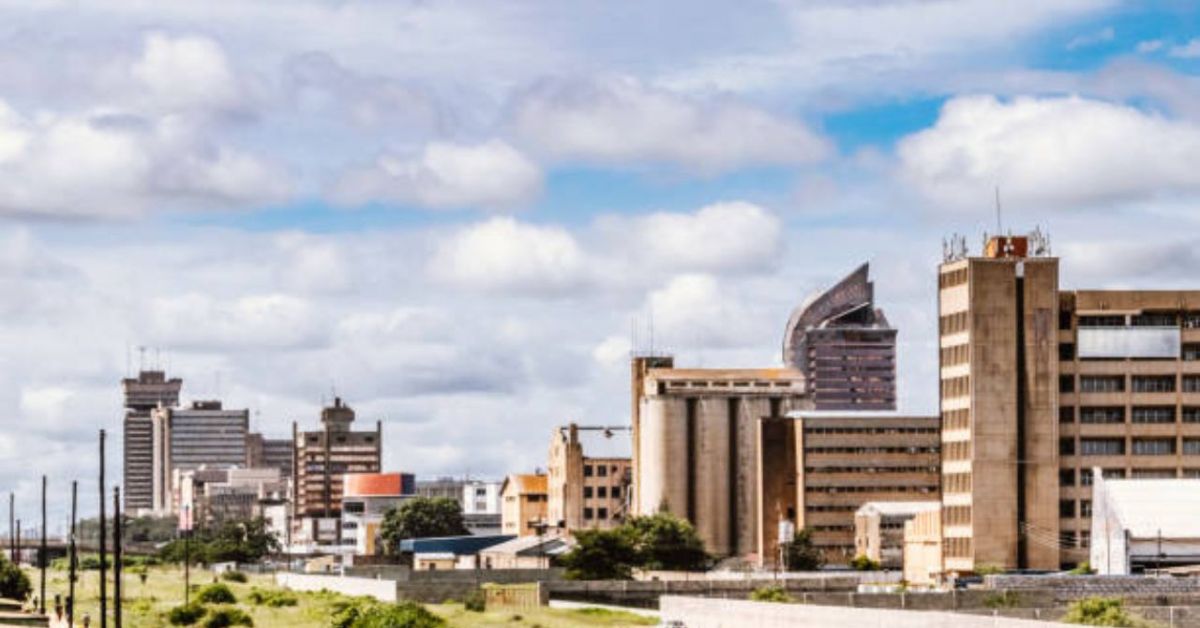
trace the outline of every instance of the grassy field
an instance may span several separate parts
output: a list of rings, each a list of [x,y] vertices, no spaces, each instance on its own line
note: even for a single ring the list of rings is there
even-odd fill
[[[429,605],[430,610],[446,619],[449,626],[488,626],[562,628],[608,627],[654,625],[655,621],[629,613],[594,610],[539,609],[531,612],[497,611],[481,613],[466,611],[461,604]],[[150,568],[145,584],[134,574],[126,574],[123,583],[123,624],[125,628],[163,628],[170,625],[165,618],[167,611],[183,602],[183,569],[166,567]],[[256,627],[329,628],[334,601],[331,595],[297,593],[299,604],[293,607],[272,608],[250,604],[248,597],[253,587],[265,590],[278,590],[271,576],[250,574],[248,584],[226,582],[238,600],[238,607],[252,616]],[[76,613],[76,623],[80,622],[85,613],[92,617],[92,626],[98,626],[98,571],[82,572],[77,588],[79,603]],[[55,593],[66,596],[68,583],[66,572],[50,570],[47,575],[47,597],[52,606]],[[212,583],[213,578],[211,572],[192,570],[192,585]],[[36,592],[38,585],[38,572],[28,572]]]

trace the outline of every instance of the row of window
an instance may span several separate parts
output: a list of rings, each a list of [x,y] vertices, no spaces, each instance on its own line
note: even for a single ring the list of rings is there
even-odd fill
[[[954,346],[944,347],[940,350],[940,366],[945,367],[968,363],[969,359],[969,344],[959,344]]]
[[[608,487],[604,486],[595,487],[594,492],[592,486],[583,486],[583,497],[586,499],[594,497],[601,498],[607,498],[611,495],[612,498],[621,498],[622,488],[619,486]]]
[[[938,473],[940,470],[938,466],[897,466],[875,465],[873,466],[835,466],[805,467],[805,472],[812,474],[855,473],[866,473],[870,474],[879,473]]]
[[[1084,456],[1099,455],[1124,455],[1126,451],[1126,438],[1079,438],[1079,453]],[[1176,439],[1172,437],[1166,438],[1131,438],[1131,454],[1136,455],[1172,455],[1176,453]],[[1182,451],[1184,455],[1200,455],[1200,438],[1182,438]],[[1061,438],[1060,443],[1060,455],[1075,455],[1075,438]]]
[[[805,433],[811,435],[863,435],[867,434],[882,435],[917,434],[937,434],[940,430],[936,427],[862,427],[815,427],[806,429]]]
[[[1075,486],[1076,473],[1074,469],[1060,469],[1060,486]],[[1103,477],[1107,479],[1124,479],[1126,470],[1118,468],[1102,469]],[[1084,468],[1080,470],[1078,474],[1081,486],[1091,486],[1093,483],[1092,470]]]
[[[948,430],[965,429],[969,427],[969,409],[957,409],[943,412],[943,421],[944,429]]]
[[[942,398],[947,399],[966,396],[970,394],[970,379],[969,375],[964,375],[943,380],[942,385]]]
[[[889,486],[863,486],[859,485],[851,486],[806,486],[806,493],[827,493],[832,494],[847,493],[932,493],[937,491],[937,487],[923,486],[917,486],[909,484]]]
[[[968,273],[967,267],[963,267],[955,270],[939,274],[939,288],[943,289],[967,283]]]
[[[809,454],[903,454],[920,454],[924,453],[935,454],[940,450],[937,446],[885,447],[820,446],[805,447],[805,452]]]
[[[966,441],[951,441],[943,444],[943,456],[945,460],[968,460],[970,457],[970,442]]]
[[[966,331],[968,328],[969,319],[967,310],[955,313],[941,316],[939,319],[939,331],[942,336],[946,335]]]
[[[1200,328],[1200,312],[1149,312],[1130,316],[1120,315],[1083,315],[1078,317],[1078,327],[1123,327],[1127,326],[1140,327],[1162,327],[1181,326],[1185,328]],[[1070,312],[1064,312],[1068,317]]]
[[[1126,422],[1126,410],[1124,406],[1085,406],[1078,409],[1079,422],[1085,424],[1120,424]],[[1176,406],[1134,406],[1131,411],[1132,422],[1136,424],[1168,424],[1176,422]],[[1200,423],[1200,407],[1188,406],[1182,409],[1182,419],[1184,423]],[[1071,406],[1061,406],[1059,417],[1060,423],[1073,423],[1075,419],[1075,408]]]
[[[948,493],[966,493],[972,491],[972,478],[970,473],[952,473],[944,475],[944,491]]]
[[[1060,518],[1074,518],[1076,515],[1076,500],[1060,500]],[[1092,502],[1088,499],[1079,500],[1079,517],[1091,517],[1092,513]]]
[[[1083,375],[1078,377],[1078,390],[1083,393],[1126,393],[1126,375]],[[1174,393],[1177,388],[1177,379],[1175,375],[1134,375],[1132,379],[1131,391],[1137,393]],[[1183,375],[1182,380],[1182,392],[1200,392],[1200,375]],[[1060,376],[1059,388],[1061,392],[1076,392],[1076,376],[1068,374]]]
[[[610,469],[614,475],[618,473],[619,469],[618,465],[599,465],[585,464],[583,470],[584,477],[591,477],[595,476],[600,477],[608,477]]]
[[[943,509],[944,524],[948,526],[959,525],[971,525],[971,506],[948,506]]]
[[[586,506],[583,510],[583,518],[586,520],[592,520],[594,519],[605,520],[609,519],[609,513],[608,509],[603,507],[594,509]],[[613,518],[617,518],[615,512]]]
[[[950,558],[969,558],[972,554],[971,552],[972,542],[971,538],[950,537],[945,539],[943,547],[946,556]]]

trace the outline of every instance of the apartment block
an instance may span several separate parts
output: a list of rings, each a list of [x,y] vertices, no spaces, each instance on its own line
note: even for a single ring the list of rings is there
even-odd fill
[[[548,460],[548,519],[551,526],[562,531],[597,528],[604,529],[615,527],[624,521],[628,513],[629,493],[632,478],[629,427],[581,426],[573,423],[553,429]]]
[[[246,467],[251,468],[274,468],[279,470],[281,478],[288,480],[292,480],[294,443],[291,439],[272,439],[266,438],[260,433],[248,433],[247,438],[247,460]]]
[[[894,410],[896,406],[896,329],[892,328],[882,310],[874,306],[874,284],[869,279],[869,264],[864,264],[831,288],[808,299],[791,314],[785,330],[783,348],[783,363],[804,373],[815,410]]]
[[[188,408],[158,407],[151,411],[153,443],[153,511],[161,513],[178,513],[178,486],[175,481],[179,472],[203,468],[216,469],[243,467],[246,463],[246,438],[249,420],[248,409],[223,409],[221,401],[196,401]]]
[[[321,409],[321,430],[301,432],[293,423],[293,509],[294,539],[320,544],[343,545],[341,526],[343,479],[346,474],[377,473],[381,470],[382,425],[378,421],[373,431],[354,431],[350,428],[355,419],[355,411],[336,397],[334,405]]]
[[[153,426],[150,415],[151,411],[159,406],[174,407],[178,405],[182,382],[179,378],[167,378],[165,372],[156,370],[141,370],[136,378],[126,378],[122,380],[125,414],[123,425],[123,467],[125,510],[130,513],[147,512],[154,508],[154,483]]]
[[[789,368],[745,369],[676,369],[670,357],[635,357],[632,362],[634,409],[633,424],[634,515],[650,515],[662,509],[692,522],[708,551],[719,556],[742,556],[757,562],[774,564],[777,554],[780,522],[795,517],[800,500],[796,482],[802,444],[797,423],[786,416],[793,410],[811,409],[802,372]]]
[[[940,363],[943,468],[942,495],[943,571],[968,573],[982,567],[1056,569],[1086,560],[1090,526],[1092,467],[1102,468],[1106,477],[1176,478],[1200,474],[1200,291],[1060,291],[1058,283],[1058,259],[1050,256],[1041,234],[989,238],[981,258],[950,249],[939,273]]]
[[[795,472],[799,486],[797,527],[811,529],[813,545],[821,550],[828,565],[846,565],[862,551],[856,545],[856,512],[869,503],[904,512],[939,499],[940,438],[939,419],[935,416],[908,416],[879,412],[840,413],[801,411],[789,414],[796,424],[799,458]]]

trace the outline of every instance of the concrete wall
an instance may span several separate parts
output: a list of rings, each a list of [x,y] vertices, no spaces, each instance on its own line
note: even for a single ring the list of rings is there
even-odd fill
[[[300,591],[314,591],[327,590],[352,596],[368,596],[384,602],[397,602],[397,583],[393,580],[383,580],[338,576],[298,574],[286,572],[277,572],[276,577],[276,583],[282,588]]]
[[[737,600],[664,596],[659,607],[664,625],[677,621],[690,628],[743,628],[748,625],[763,628],[870,628],[1031,628],[1056,625],[1048,622],[936,612],[901,610],[849,608],[792,604],[766,603]]]

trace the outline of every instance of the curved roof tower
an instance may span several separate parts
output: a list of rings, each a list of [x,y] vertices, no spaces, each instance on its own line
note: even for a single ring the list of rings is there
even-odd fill
[[[873,283],[869,280],[869,264],[864,263],[828,290],[811,296],[792,312],[786,327],[783,342],[783,359],[785,364],[801,370],[809,383],[817,410],[894,410],[896,403],[895,370],[896,329],[890,327],[882,310],[874,307]]]

